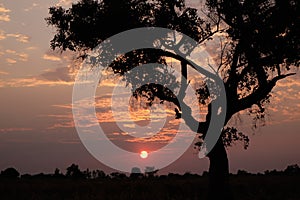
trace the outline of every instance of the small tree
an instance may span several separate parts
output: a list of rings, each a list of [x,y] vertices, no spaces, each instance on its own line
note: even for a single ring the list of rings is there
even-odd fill
[[[10,179],[15,179],[19,178],[20,174],[15,168],[9,167],[11,168],[8,168],[3,171],[1,171],[0,177]]]
[[[80,170],[78,165],[73,164],[67,168],[66,177],[77,179],[80,179],[85,178],[85,174]]]
[[[300,167],[296,164],[292,165],[287,166],[287,167],[284,171],[285,174],[292,175],[299,175],[300,173]]]
[[[96,169],[98,170],[93,170],[92,173],[92,178],[95,179],[103,179],[107,177],[107,175],[103,172],[105,171],[100,170]]]

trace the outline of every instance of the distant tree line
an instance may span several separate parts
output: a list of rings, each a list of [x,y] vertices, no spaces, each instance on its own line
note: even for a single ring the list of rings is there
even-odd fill
[[[154,178],[161,179],[169,178],[170,179],[174,178],[175,179],[181,179],[203,177],[207,177],[209,172],[204,171],[202,175],[197,174],[193,174],[189,172],[183,173],[185,174],[170,173],[167,175],[157,175],[158,170],[146,168],[144,174],[134,168],[133,172],[128,175],[124,173],[118,172],[114,172],[107,174],[103,171],[98,169],[96,170],[91,170],[87,168],[86,170],[80,170],[79,165],[73,164],[66,168],[66,173],[62,173],[58,168],[55,169],[53,174],[47,174],[41,173],[32,175],[30,174],[25,174],[21,175],[16,168],[10,167],[0,172],[0,179],[42,179],[55,178],[60,179],[58,178],[65,179],[78,179],[82,180],[85,179],[102,180],[109,179],[113,180],[134,179]],[[297,163],[292,165],[288,165],[284,170],[279,171],[275,169],[271,170],[267,170],[263,173],[251,173],[244,170],[238,170],[236,174],[229,174],[235,176],[243,176],[266,175],[264,176],[273,175],[300,175],[300,168]]]

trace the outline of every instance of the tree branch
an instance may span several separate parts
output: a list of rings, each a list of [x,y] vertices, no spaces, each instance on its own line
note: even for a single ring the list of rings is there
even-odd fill
[[[280,75],[279,75],[275,77],[271,80],[266,83],[264,84],[266,85],[260,85],[258,89],[256,90],[251,94],[244,98],[239,100],[236,105],[236,106],[232,107],[234,108],[234,113],[244,110],[248,108],[251,108],[252,105],[257,104],[267,96],[272,90],[275,86],[277,82],[278,81],[285,78],[289,76],[295,75],[297,73],[288,73],[290,74]]]

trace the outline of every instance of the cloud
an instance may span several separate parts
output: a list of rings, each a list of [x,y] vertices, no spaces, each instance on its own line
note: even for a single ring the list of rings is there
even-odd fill
[[[35,50],[39,48],[35,46],[29,46],[31,47],[27,47],[26,50]]]
[[[9,87],[16,88],[30,87],[45,86],[56,86],[67,85],[65,86],[73,85],[73,82],[62,81],[62,80],[57,81],[53,81],[45,80],[34,77],[30,78],[16,79],[3,80],[0,80],[0,88],[5,88]]]
[[[73,57],[73,53],[68,52],[61,54],[58,53],[53,51],[49,51],[44,54],[42,58],[46,60],[57,62],[61,62],[59,64],[64,66],[53,69],[48,69],[38,76],[38,78],[50,81],[59,81],[74,82],[78,69],[77,65],[76,60],[74,61]]]
[[[266,108],[267,114],[269,115],[267,120],[271,121],[267,123],[270,124],[281,124],[297,120],[300,118],[300,109],[299,105],[300,99],[300,77],[297,73],[297,75],[287,78],[278,82],[274,89],[272,93],[271,102]]]
[[[14,38],[18,41],[22,43],[28,43],[30,41],[30,37],[26,35],[18,33],[10,33],[6,34],[7,37],[11,37]]]
[[[9,49],[5,50],[5,53],[11,55],[15,57],[16,58],[7,58],[6,61],[7,63],[12,64],[16,63],[17,61],[17,60],[25,62],[28,61],[29,55],[25,53],[21,52],[23,53],[18,53],[17,51]]]
[[[6,8],[5,8],[3,4],[0,4],[0,13],[8,13],[12,11],[10,10]]]
[[[0,14],[0,21],[9,22],[10,20],[10,16],[6,14]]]
[[[10,21],[10,17],[8,13],[9,13],[12,11],[8,9],[6,8],[5,8],[3,4],[0,4],[0,21],[8,22]]]
[[[50,81],[64,81],[68,82],[73,81],[73,80],[70,74],[70,69],[67,67],[59,67],[61,68],[57,68],[54,70],[50,70],[43,73],[38,77],[42,77],[40,78]]]
[[[72,5],[71,4],[73,3],[73,0],[59,0],[59,2],[55,5],[60,6],[68,7]]]
[[[3,40],[7,38],[5,32],[2,30],[0,30],[0,40]]]
[[[8,64],[13,64],[17,63],[17,61],[13,59],[9,58],[7,58],[6,61]]]
[[[72,105],[70,104],[64,104],[62,105],[51,105],[54,107],[68,109],[72,109]]]
[[[17,55],[19,56],[19,59],[21,61],[25,61],[23,62],[28,61],[28,56],[29,58],[28,54],[22,53]]]
[[[31,128],[2,128],[1,130],[0,128],[0,133],[7,133],[12,132],[29,131],[34,130]]]
[[[71,58],[71,54],[62,56],[63,60],[67,62],[67,63],[62,62],[61,64],[68,64],[64,67],[60,67],[53,69],[48,69],[39,75],[35,76],[30,76],[23,78],[17,78],[5,80],[0,80],[0,88],[15,87],[13,88],[20,87],[27,87],[48,86],[73,85],[77,71]],[[3,52],[9,56],[6,60],[6,63],[13,64],[19,61],[27,61],[29,56],[28,54],[24,53],[20,53],[12,49],[8,49]],[[55,59],[54,56],[59,57],[50,53],[45,53],[45,57],[48,58]]]
[[[42,58],[46,60],[55,61],[61,61],[61,58],[57,56],[54,55],[44,54]]]
[[[31,6],[23,10],[26,12],[28,12],[34,9],[35,8],[36,8],[40,5],[36,3],[33,3]]]
[[[14,50],[8,49],[4,52],[11,54],[16,54],[16,51]]]
[[[0,31],[0,40],[3,40],[9,38],[13,38],[22,43],[28,43],[30,41],[30,37],[24,34],[16,33],[5,33],[5,31],[1,30]],[[0,15],[0,22],[1,20],[1,13]]]
[[[53,129],[66,128],[71,128],[75,127],[74,121],[72,119],[71,121],[56,123],[53,125],[47,128],[49,130]]]
[[[9,73],[4,71],[0,71],[0,75],[8,75]]]

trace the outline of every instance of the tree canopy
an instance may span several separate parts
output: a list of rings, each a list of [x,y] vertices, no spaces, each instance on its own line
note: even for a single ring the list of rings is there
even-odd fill
[[[108,38],[123,31],[141,27],[161,27],[180,32],[190,37],[200,44],[204,44],[210,40],[214,40],[221,35],[223,39],[219,46],[221,50],[216,68],[217,72],[221,75],[226,89],[227,103],[226,118],[222,135],[212,151],[207,155],[210,160],[210,173],[213,178],[211,188],[223,188],[222,192],[211,192],[217,196],[228,191],[224,185],[228,171],[228,160],[224,145],[230,146],[233,141],[244,141],[244,147],[248,146],[249,140],[247,136],[241,133],[234,127],[228,127],[227,124],[234,114],[246,109],[253,117],[254,121],[264,118],[266,105],[270,100],[271,92],[279,80],[295,74],[293,70],[299,68],[299,2],[294,0],[206,0],[206,8],[201,9],[204,15],[199,16],[199,11],[195,8],[186,7],[184,0],[131,0],[127,1],[121,0],[81,0],[68,9],[60,7],[51,7],[49,11],[50,17],[46,18],[47,24],[56,27],[56,33],[51,42],[51,49],[59,48],[63,51],[70,50],[80,52],[81,58],[85,58],[86,53]],[[189,127],[195,132],[206,135],[212,114],[211,103],[215,100],[210,97],[207,84],[200,84],[197,90],[197,96],[200,104],[205,104],[208,110],[205,122],[196,121],[191,115],[191,109],[166,88],[157,84],[146,84],[133,91],[134,96],[146,94],[150,104],[156,96],[162,101],[168,101],[174,103],[177,107],[175,111],[176,118],[183,118]],[[193,66],[176,54],[167,51],[148,49],[139,49],[122,55],[108,66],[116,74],[124,75],[125,72],[140,64],[153,63],[162,63],[167,65],[166,58],[171,57],[181,62],[181,76],[187,79],[187,68]],[[188,83],[181,80],[180,90],[184,92]]]
[[[194,8],[189,8],[185,6],[184,0],[163,0],[153,1],[131,0],[130,1],[116,0],[111,1],[107,0],[98,1],[96,0],[82,0],[77,3],[72,5],[71,9],[65,9],[61,7],[51,7],[49,10],[50,17],[46,19],[48,24],[56,27],[57,33],[51,42],[52,49],[59,48],[64,50],[68,49],[73,51],[78,50],[90,49],[95,47],[101,42],[111,36],[126,30],[142,27],[152,27],[152,26],[169,28],[186,34],[197,41],[201,41],[211,34],[210,24],[206,23],[197,16],[197,10]]]
[[[85,52],[95,47],[104,40],[113,35],[129,29],[143,27],[163,27],[184,33],[199,43],[204,43],[217,33],[225,35],[226,39],[223,45],[218,69],[222,76],[225,84],[228,104],[226,124],[234,114],[242,110],[248,109],[254,116],[254,120],[264,118],[265,105],[269,100],[270,94],[277,81],[295,73],[287,73],[292,67],[299,67],[299,16],[299,2],[292,0],[283,1],[265,0],[234,0],[230,1],[218,0],[208,0],[206,4],[207,8],[205,20],[199,17],[196,8],[186,7],[184,0],[160,0],[152,1],[132,0],[128,1],[118,0],[109,1],[81,0],[68,9],[60,7],[51,7],[49,11],[50,15],[46,20],[48,24],[54,26],[57,32],[50,44],[53,49],[58,48],[64,51],[68,49],[72,51]],[[116,74],[122,74],[140,63],[157,62],[166,64],[165,57],[172,57],[181,61],[179,57],[166,52],[143,49],[127,53],[110,66]],[[178,104],[174,95],[165,88],[158,85],[154,84],[143,86],[134,94],[147,90],[149,99],[156,97]],[[247,147],[247,138],[234,128],[225,128],[224,133],[224,142],[229,145],[231,140],[244,140]],[[200,103],[208,102],[209,94],[205,85],[197,89],[198,98]],[[205,133],[208,122],[200,124],[198,132]]]

